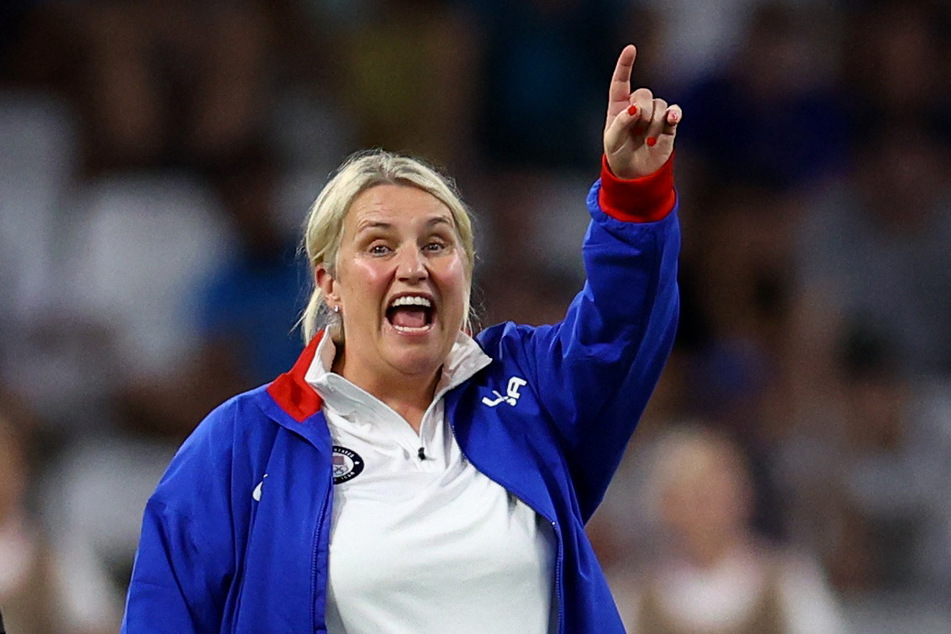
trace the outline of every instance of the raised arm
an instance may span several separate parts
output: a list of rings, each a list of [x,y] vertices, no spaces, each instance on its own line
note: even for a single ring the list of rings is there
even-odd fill
[[[588,280],[559,325],[532,330],[525,342],[527,358],[536,360],[535,377],[543,409],[548,412],[561,437],[584,518],[588,517],[601,499],[672,348],[678,315],[677,264],[680,240],[673,183],[672,155],[677,127],[682,118],[681,109],[653,96],[646,87],[631,91],[630,79],[636,51],[632,45],[622,50],[610,83],[604,138],[604,158],[600,180],[587,198],[592,220],[583,251]]]

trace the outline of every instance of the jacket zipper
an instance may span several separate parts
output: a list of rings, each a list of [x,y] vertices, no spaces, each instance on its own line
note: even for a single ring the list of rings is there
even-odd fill
[[[478,471],[491,479],[532,509],[535,513],[546,520],[552,528],[556,542],[555,584],[558,613],[558,624],[557,628],[558,634],[563,634],[563,607],[564,603],[563,596],[562,578],[563,556],[562,535],[557,522],[528,501],[522,492],[517,488],[505,483],[500,479],[491,475],[470,458],[456,437],[453,422],[446,416],[450,430],[456,443],[465,459],[474,465]]]

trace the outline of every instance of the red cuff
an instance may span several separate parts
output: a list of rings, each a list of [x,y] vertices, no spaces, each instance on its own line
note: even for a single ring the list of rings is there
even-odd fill
[[[618,220],[632,222],[652,222],[662,220],[673,210],[676,200],[673,175],[673,154],[663,166],[651,174],[633,179],[621,179],[611,172],[606,157],[602,156],[601,185],[598,196],[599,205],[606,214]]]

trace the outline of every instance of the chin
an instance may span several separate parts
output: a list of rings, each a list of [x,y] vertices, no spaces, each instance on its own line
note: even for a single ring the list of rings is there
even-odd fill
[[[401,342],[401,345],[394,346],[391,350],[391,365],[396,368],[402,373],[409,375],[431,375],[437,372],[444,363],[452,346],[445,346],[443,342]]]

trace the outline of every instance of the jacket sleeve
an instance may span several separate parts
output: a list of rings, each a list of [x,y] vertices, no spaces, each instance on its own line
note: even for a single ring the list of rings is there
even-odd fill
[[[140,543],[128,592],[127,602],[121,632],[127,634],[162,632],[188,634],[220,631],[212,607],[215,589],[208,586],[207,580],[202,578],[201,549],[194,539],[189,522],[161,503],[150,499],[145,511]]]
[[[209,429],[224,415],[219,409],[200,425],[179,451],[145,508],[140,540],[127,596],[126,608],[121,629],[122,634],[180,634],[219,633],[233,570],[233,542],[230,515],[228,476],[230,469],[226,443],[212,440]]]
[[[593,185],[587,200],[592,219],[582,249],[588,281],[569,307],[564,321],[552,326],[511,329],[534,385],[541,405],[552,422],[567,461],[584,520],[590,518],[604,494],[638,420],[656,384],[673,345],[679,311],[677,265],[680,243],[671,161],[657,172],[641,179],[623,181],[614,177],[604,163],[600,180]]]

